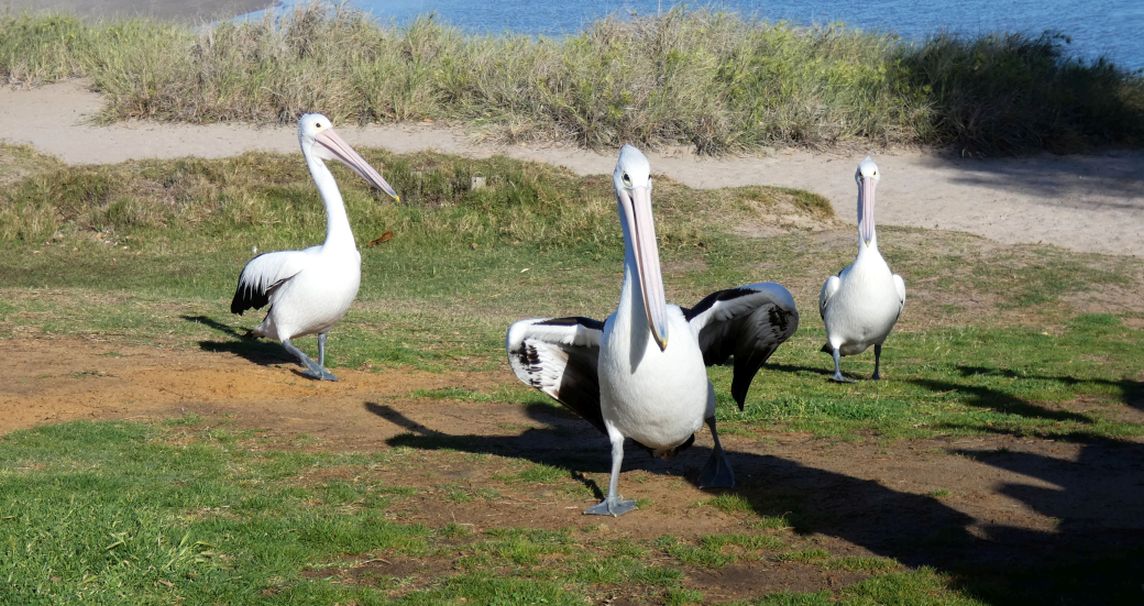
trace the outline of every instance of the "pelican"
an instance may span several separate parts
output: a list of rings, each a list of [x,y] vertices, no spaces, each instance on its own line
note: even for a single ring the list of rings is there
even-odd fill
[[[398,196],[386,180],[341,138],[332,128],[330,120],[321,114],[307,114],[300,117],[298,134],[302,152],[325,207],[327,218],[327,235],[323,244],[304,249],[259,254],[247,262],[240,275],[231,305],[231,312],[240,315],[246,310],[271,304],[263,321],[251,332],[255,335],[278,340],[306,369],[302,374],[313,379],[335,381],[336,377],[325,368],[325,353],[328,331],[346,312],[353,301],[359,288],[361,259],[353,237],[342,197],[325,161],[338,160],[375,187],[397,200]],[[293,338],[317,333],[319,358],[316,363],[292,343]]]
[[[705,364],[721,363],[733,354],[735,361],[732,393],[742,408],[749,384],[768,356],[797,329],[798,317],[791,293],[778,284],[758,283],[712,293],[690,310],[666,303],[652,213],[650,167],[647,158],[633,146],[625,145],[620,152],[613,179],[625,250],[620,298],[617,308],[604,322],[584,317],[521,320],[511,325],[505,338],[510,365],[521,381],[542,391],[579,414],[607,436],[611,444],[611,474],[606,498],[583,513],[618,516],[635,508],[635,501],[622,499],[617,488],[627,437],[659,456],[668,456],[690,445],[702,424],[709,426],[714,444],[712,455],[701,472],[698,484],[705,488],[733,488],[735,479],[716,432],[714,391],[706,373]]]
[[[820,292],[819,303],[820,314],[825,324],[827,341],[821,350],[833,356],[835,370],[832,380],[839,382],[850,382],[841,374],[839,357],[861,353],[873,344],[875,356],[874,380],[880,380],[880,360],[883,343],[899,317],[904,305],[906,295],[904,281],[899,275],[893,274],[878,250],[874,216],[875,189],[880,177],[876,164],[868,155],[858,166],[855,176],[858,187],[857,207],[858,211],[858,253],[854,262],[825,281]]]

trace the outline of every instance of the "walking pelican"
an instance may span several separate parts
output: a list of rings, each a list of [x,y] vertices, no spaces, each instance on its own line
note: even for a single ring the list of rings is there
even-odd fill
[[[519,379],[560,401],[608,436],[611,444],[611,474],[606,498],[583,513],[618,516],[635,508],[634,501],[622,499],[618,490],[625,438],[630,438],[658,456],[667,456],[690,445],[704,421],[710,429],[715,447],[699,478],[701,488],[733,488],[735,480],[716,432],[714,392],[704,365],[719,363],[734,355],[733,394],[742,409],[749,384],[764,362],[797,328],[798,316],[791,293],[776,283],[759,283],[712,293],[690,310],[666,304],[652,214],[650,167],[644,154],[627,144],[620,151],[613,178],[625,249],[619,306],[604,322],[582,317],[523,320],[510,325],[505,342],[510,364]]]
[[[821,350],[833,356],[835,370],[832,380],[840,382],[849,382],[840,371],[840,357],[861,353],[873,344],[875,356],[874,380],[880,380],[880,360],[883,343],[899,317],[904,305],[906,295],[904,281],[899,275],[893,274],[878,250],[874,216],[875,189],[880,177],[877,165],[867,156],[858,166],[855,176],[858,187],[857,207],[858,213],[858,253],[854,262],[826,280],[820,292],[819,303],[820,314],[825,324],[827,341]]]
[[[359,289],[361,260],[350,226],[343,200],[334,178],[325,161],[339,160],[372,185],[397,200],[398,196],[385,179],[356,152],[333,130],[329,119],[319,114],[307,114],[300,117],[298,134],[302,152],[324,204],[327,218],[327,235],[323,244],[299,250],[273,252],[257,255],[246,264],[240,275],[231,305],[231,312],[240,315],[246,310],[270,305],[265,318],[252,332],[258,336],[276,339],[307,369],[301,374],[314,379],[336,381],[336,377],[325,368],[325,353],[328,330],[347,312]],[[319,358],[316,363],[292,343],[293,338],[317,333]]]

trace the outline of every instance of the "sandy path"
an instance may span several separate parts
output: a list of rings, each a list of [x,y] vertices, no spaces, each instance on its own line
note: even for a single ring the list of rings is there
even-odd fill
[[[37,12],[71,14],[87,19],[147,18],[180,21],[193,24],[205,22],[217,18],[225,18],[263,9],[273,4],[275,0],[181,0],[177,1],[163,0],[0,0],[0,12],[22,13]]]
[[[875,153],[883,176],[879,189],[878,220],[883,224],[966,231],[1005,243],[1050,243],[1078,251],[1144,256],[1144,151],[1125,151],[1075,156],[1041,156],[1011,159],[976,160],[914,150],[894,150]],[[222,157],[256,149],[292,153],[297,147],[293,127],[256,127],[238,124],[187,125],[138,122],[99,127],[87,120],[102,106],[100,96],[87,90],[83,82],[73,81],[31,89],[0,89],[0,140],[30,144],[71,164],[112,163],[133,159],[189,156]],[[853,222],[855,188],[852,175],[860,153],[784,150],[750,156],[715,158],[698,157],[682,149],[648,154],[655,171],[697,188],[763,184],[801,188],[827,196],[840,217]],[[562,146],[495,145],[475,142],[459,131],[431,125],[341,128],[340,132],[354,145],[386,148],[398,152],[432,150],[480,158],[498,154],[561,165],[580,174],[611,173],[615,155]]]

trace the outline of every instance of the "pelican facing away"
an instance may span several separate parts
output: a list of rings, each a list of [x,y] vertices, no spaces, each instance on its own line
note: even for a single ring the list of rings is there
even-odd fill
[[[505,342],[510,364],[519,379],[563,403],[607,435],[611,443],[612,465],[607,497],[583,513],[618,516],[635,508],[634,501],[621,499],[618,488],[625,438],[630,438],[659,456],[667,456],[690,445],[704,421],[710,428],[714,445],[712,455],[700,475],[700,487],[733,488],[734,477],[716,433],[714,391],[708,379],[705,364],[721,363],[733,354],[735,362],[732,393],[742,408],[748,387],[763,362],[797,329],[798,317],[792,295],[779,284],[761,283],[720,291],[707,296],[692,310],[666,304],[652,214],[650,167],[645,155],[628,144],[621,149],[613,178],[625,246],[623,277],[618,307],[604,322],[582,317],[523,320],[510,325]]]
[[[827,341],[822,350],[833,355],[835,371],[832,380],[847,383],[840,370],[840,357],[861,353],[873,344],[875,356],[874,380],[880,380],[880,359],[883,343],[899,317],[904,305],[906,295],[904,281],[899,275],[893,274],[878,250],[874,216],[875,189],[880,177],[877,165],[867,156],[858,166],[855,176],[858,187],[858,253],[854,262],[826,280],[820,292],[819,303],[820,314],[825,324]]]
[[[324,203],[327,217],[327,236],[323,244],[304,249],[259,254],[249,261],[241,272],[231,306],[232,313],[241,314],[248,309],[259,309],[269,303],[270,307],[263,321],[252,331],[255,335],[279,340],[306,368],[303,375],[314,379],[336,381],[336,377],[324,368],[325,348],[328,331],[346,312],[353,301],[359,288],[361,259],[350,226],[342,197],[325,161],[338,160],[375,187],[397,200],[397,194],[379,173],[333,131],[329,118],[319,114],[305,114],[299,120],[299,138],[303,155]],[[294,337],[318,334],[319,361],[315,362],[290,342]]]

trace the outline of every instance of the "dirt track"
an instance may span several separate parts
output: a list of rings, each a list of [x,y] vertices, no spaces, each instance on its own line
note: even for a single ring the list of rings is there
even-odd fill
[[[0,432],[75,419],[160,419],[197,414],[207,422],[256,429],[284,445],[305,434],[321,449],[362,451],[405,447],[425,453],[448,448],[413,475],[406,468],[377,470],[385,482],[422,488],[396,512],[403,521],[422,521],[434,527],[456,522],[482,529],[500,527],[562,528],[602,524],[606,535],[651,539],[668,533],[683,537],[742,531],[742,519],[696,504],[710,497],[691,483],[709,452],[709,437],[703,433],[694,448],[665,463],[630,448],[623,480],[630,494],[650,501],[638,514],[602,522],[577,513],[596,499],[607,480],[607,443],[584,423],[541,401],[525,406],[412,398],[411,391],[449,386],[480,390],[512,380],[508,372],[435,374],[405,371],[367,372],[339,369],[340,383],[318,383],[299,376],[295,365],[269,345],[255,352],[220,341],[197,352],[65,339],[8,341],[6,348],[7,379],[0,386]],[[846,443],[779,433],[725,438],[742,487],[739,492],[759,515],[788,517],[795,540],[836,555],[883,555],[910,566],[927,565],[965,579],[971,589],[1000,572],[1011,578],[1029,566],[1039,574],[1054,562],[1068,571],[1144,545],[1144,445],[1130,442],[1050,441],[998,435],[952,440]],[[687,580],[713,597],[740,599],[771,591],[814,591],[850,583],[862,574],[793,563],[760,562],[694,572]],[[523,460],[569,469],[569,480],[557,490],[513,491],[494,507],[468,507],[440,497],[440,487],[459,484],[480,486]],[[1092,579],[1097,604],[1126,597],[1122,566],[1141,566],[1116,560],[1110,581]],[[475,460],[452,451],[492,455]]]

